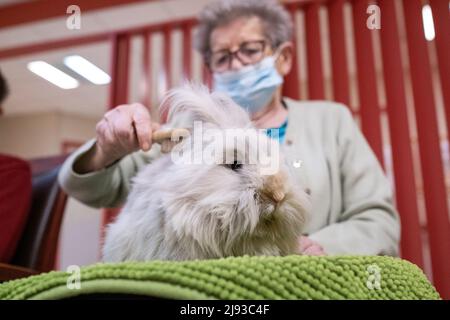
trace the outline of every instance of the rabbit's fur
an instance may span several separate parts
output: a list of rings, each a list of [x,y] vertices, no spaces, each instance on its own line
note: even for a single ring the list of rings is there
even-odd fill
[[[125,205],[116,220],[108,226],[103,251],[103,261],[110,262],[133,260],[141,261],[158,259],[174,260],[205,259],[246,255],[285,255],[298,253],[299,241],[309,209],[309,200],[307,194],[291,180],[288,166],[280,160],[279,171],[271,175],[262,175],[258,170],[258,164],[245,164],[238,169],[222,164],[210,164],[174,163],[170,154],[164,154],[140,171],[133,180],[132,188]],[[193,121],[202,121],[203,127],[221,130],[233,128],[254,128],[247,113],[227,97],[218,93],[210,93],[205,87],[192,85],[171,90],[162,106],[170,106],[168,117],[168,127],[184,127],[192,130],[192,135],[175,147],[186,150],[195,135],[193,128]],[[236,150],[235,145],[223,147],[223,154],[242,155],[257,147],[250,138],[248,149]],[[256,130],[258,139],[271,139],[264,133]],[[285,197],[278,204],[275,200],[281,193]],[[204,146],[212,142],[204,140]]]

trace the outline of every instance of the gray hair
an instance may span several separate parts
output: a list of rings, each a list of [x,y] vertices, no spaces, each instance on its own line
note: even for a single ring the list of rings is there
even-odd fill
[[[213,30],[217,27],[228,23],[238,18],[253,16],[260,18],[263,25],[265,35],[271,43],[272,47],[276,47],[282,43],[291,40],[293,31],[293,24],[290,15],[287,10],[275,0],[218,0],[207,5],[200,13],[198,18],[199,22],[198,30],[195,35],[194,44],[195,48],[204,56],[208,54],[210,50],[210,36]]]

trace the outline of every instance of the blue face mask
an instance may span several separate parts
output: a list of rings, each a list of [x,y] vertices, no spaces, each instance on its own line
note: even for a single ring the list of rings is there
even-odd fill
[[[251,113],[257,112],[269,104],[277,87],[283,83],[283,78],[280,76],[275,67],[275,59],[272,55],[265,58],[260,62],[256,64],[246,66],[236,71],[229,71],[218,74],[214,74],[214,90],[228,94],[236,103]]]

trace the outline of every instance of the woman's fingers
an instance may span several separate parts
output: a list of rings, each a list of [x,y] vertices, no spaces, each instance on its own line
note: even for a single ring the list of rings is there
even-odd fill
[[[121,105],[107,112],[101,120],[96,124],[97,148],[96,158],[101,160],[96,162],[96,164],[89,167],[101,168],[139,149],[146,151],[150,149],[152,144],[152,134],[160,129],[160,124],[151,122],[150,114],[144,106],[139,104],[132,105]],[[175,141],[166,140],[162,148],[162,152],[170,152],[176,143]]]
[[[307,248],[313,244],[313,241],[309,239],[309,238],[305,236],[301,236],[300,239],[300,248],[299,246],[300,252],[303,252]]]
[[[103,148],[108,151],[108,155],[112,157],[116,156],[120,157],[120,151],[122,148],[115,132],[114,126],[112,121],[108,120],[106,120],[106,124],[102,143],[105,147]]]
[[[137,137],[138,139],[139,145],[142,150],[146,151],[150,149],[152,143],[151,138],[152,128],[150,115],[147,109],[143,105],[139,104],[135,104],[132,115],[132,119]]]
[[[117,140],[120,145],[125,152],[131,152],[136,150],[139,148],[139,144],[137,138],[134,133],[134,129],[133,127],[131,115],[124,112],[113,119],[112,120],[112,129]]]
[[[322,246],[316,242],[305,236],[301,236],[299,250],[301,254],[310,255],[318,255],[316,256],[326,255],[326,254]]]
[[[101,120],[96,126],[97,144],[99,146],[97,158],[105,159],[101,165],[106,165],[115,161],[139,149],[149,150],[152,143],[151,139],[152,127],[151,119],[149,111],[142,104],[129,104],[125,105],[121,105],[107,112]]]
[[[326,255],[323,249],[320,245],[311,245],[302,252],[305,255],[319,256],[323,256]]]

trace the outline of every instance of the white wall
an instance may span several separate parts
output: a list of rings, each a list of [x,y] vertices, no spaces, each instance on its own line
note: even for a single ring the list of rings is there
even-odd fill
[[[77,116],[61,114],[56,112],[43,113],[15,116],[6,116],[0,117],[0,153],[6,153],[28,159],[38,157],[43,157],[61,154],[61,147],[64,140],[84,142],[94,136],[95,125],[98,119],[85,118]],[[62,270],[71,265],[85,265],[97,262],[99,258],[100,242],[101,212],[97,209],[90,208],[73,199],[69,199],[66,208],[60,237],[59,252],[59,265]]]
[[[25,158],[32,158],[44,156],[56,155],[61,153],[59,141],[59,116],[55,113],[45,113],[43,114],[35,114],[24,116],[6,116],[0,117],[0,152],[18,156]]]

